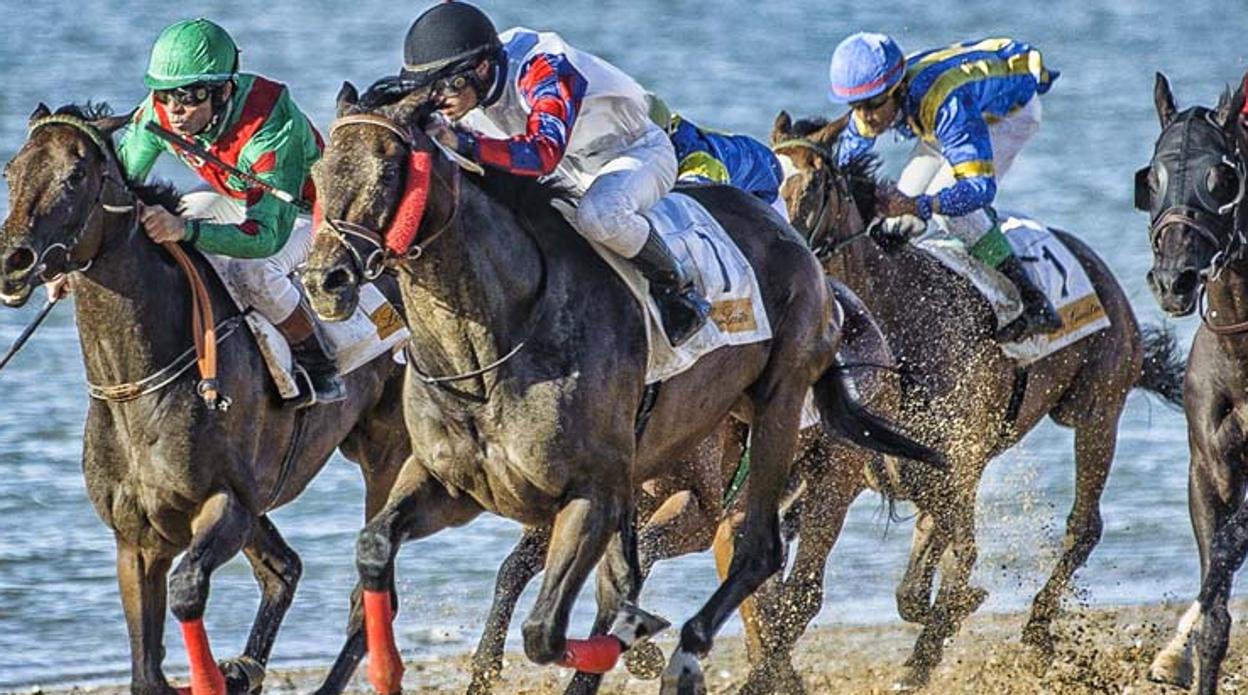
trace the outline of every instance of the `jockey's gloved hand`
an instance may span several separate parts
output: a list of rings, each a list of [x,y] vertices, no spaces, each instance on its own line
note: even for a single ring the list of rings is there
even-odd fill
[[[868,228],[868,232],[877,245],[886,252],[895,252],[905,245],[911,237],[924,231],[925,225],[920,218],[910,215],[904,215],[899,217],[877,218],[872,221]]]

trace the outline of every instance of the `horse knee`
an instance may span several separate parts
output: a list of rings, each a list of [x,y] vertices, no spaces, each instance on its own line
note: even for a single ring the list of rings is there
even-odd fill
[[[361,532],[357,540],[356,553],[357,570],[364,588],[371,591],[380,591],[387,588],[387,578],[393,554],[393,545],[388,534],[383,530],[370,525]]]
[[[168,593],[170,610],[179,621],[184,623],[202,618],[205,609],[209,586],[208,576],[200,569],[192,567],[182,567],[170,575]]]
[[[541,665],[553,663],[561,659],[564,655],[566,644],[566,635],[554,625],[549,622],[530,617],[522,626],[522,631],[525,653],[528,659],[534,663]]]

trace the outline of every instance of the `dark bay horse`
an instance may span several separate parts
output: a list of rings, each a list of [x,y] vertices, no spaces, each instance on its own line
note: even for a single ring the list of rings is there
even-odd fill
[[[644,579],[657,561],[714,548],[718,567],[725,574],[731,562],[733,532],[743,519],[741,511],[742,487],[748,484],[748,465],[743,471],[741,459],[748,442],[748,426],[733,421],[705,440],[669,475],[642,484],[637,500],[638,518],[645,521],[638,530],[638,554]],[[815,549],[834,541],[844,520],[845,505],[837,496],[846,489],[845,478],[862,481],[862,469],[880,465],[878,454],[830,437],[818,426],[802,431],[785,506],[786,539],[795,535],[801,540],[788,576],[775,575],[758,591],[768,595],[777,591],[772,583],[784,586],[784,612],[759,609],[751,598],[743,603],[740,611],[747,627],[748,649],[762,663],[765,636],[787,628],[794,611],[816,611],[823,605],[822,571],[827,553]],[[883,335],[863,303],[847,287],[829,278],[829,288],[844,310],[843,339],[838,357],[852,373],[857,396],[875,412],[895,416],[899,398],[898,375],[887,367],[893,363]],[[529,529],[499,570],[493,602],[473,662],[473,678],[467,692],[477,695],[491,692],[503,665],[504,642],[513,608],[530,580],[541,571],[549,542],[549,528]],[[753,679],[799,691],[802,681],[786,660],[756,668]],[[629,651],[629,669],[635,676],[646,677],[660,672],[662,655],[651,642]],[[821,581],[809,581],[816,572]]]
[[[896,594],[900,617],[923,626],[899,687],[922,687],[941,658],[944,642],[983,601],[987,592],[968,583],[976,559],[975,530],[976,491],[987,462],[1018,442],[1045,416],[1075,431],[1075,496],[1058,565],[1034,600],[1022,639],[1043,658],[1053,655],[1051,624],[1059,610],[1059,599],[1075,571],[1083,565],[1102,535],[1099,503],[1114,455],[1118,422],[1128,391],[1138,387],[1158,393],[1174,404],[1180,401],[1181,363],[1175,359],[1173,341],[1163,332],[1141,332],[1125,294],[1106,266],[1089,247],[1070,234],[1055,231],[1087,271],[1112,325],[1020,370],[991,340],[995,316],[971,284],[916,248],[907,246],[894,253],[884,253],[865,233],[866,222],[874,218],[878,186],[873,157],[841,170],[835,166],[831,151],[845,122],[805,121],[794,124],[784,112],[776,120],[772,137],[776,150],[790,157],[797,169],[783,187],[795,227],[810,239],[830,275],[842,280],[861,296],[884,330],[892,350],[904,370],[902,419],[924,442],[944,452],[952,462],[949,474],[918,469],[901,492],[919,507],[909,565]],[[933,600],[933,584],[938,568],[942,579]]]
[[[741,406],[749,411],[754,449],[745,521],[727,581],[684,627],[663,681],[667,692],[694,692],[704,686],[698,658],[707,654],[722,623],[783,562],[778,509],[789,479],[803,398],[812,387],[826,427],[869,448],[940,465],[940,454],[905,437],[852,401],[843,373],[832,369],[840,337],[820,268],[799,237],[760,201],[736,189],[709,186],[690,193],[715,214],[753,265],[773,330],[771,341],[721,348],[663,385],[645,409],[646,319],[626,286],[550,206],[555,191],[536,182],[495,172],[478,177],[463,176],[420,129],[431,107],[420,93],[391,104],[361,106],[351,85],[344,85],[325,155],[313,169],[323,216],[305,277],[314,308],[327,319],[345,317],[356,304],[358,283],[390,264],[397,268],[413,334],[404,410],[414,450],[386,504],[360,535],[356,556],[364,590],[370,681],[382,693],[399,689],[402,670],[391,626],[393,562],[401,542],[462,524],[486,510],[533,526],[553,524],[542,587],[523,630],[526,655],[536,663],[577,663],[575,654],[612,638],[576,642],[565,638],[569,611],[589,571],[598,564],[599,614],[594,633],[604,631],[624,602],[635,602],[641,578],[634,533],[634,485],[662,474]],[[637,414],[649,412],[639,436]],[[400,232],[385,232],[396,218]]]
[[[1245,136],[1242,90],[1224,94],[1215,110],[1197,106],[1178,112],[1168,80],[1158,73],[1153,97],[1162,130],[1149,165],[1136,174],[1136,206],[1150,213],[1149,238],[1154,260],[1147,280],[1160,306],[1172,316],[1186,316],[1200,309],[1202,321],[1190,351],[1184,390],[1190,453],[1188,497],[1192,524],[1200,554],[1201,587],[1199,597],[1184,615],[1170,644],[1156,657],[1148,674],[1151,679],[1189,688],[1193,677],[1191,650],[1194,641],[1199,650],[1199,693],[1216,693],[1221,664],[1228,647],[1231,619],[1227,605],[1234,574],[1248,554],[1248,507],[1245,503],[1248,401],[1248,260],[1245,254],[1245,219],[1241,210],[1246,181]]]
[[[137,225],[137,204],[177,204],[168,191],[132,187],[122,176],[109,135],[128,119],[107,116],[107,109],[64,107],[53,116],[42,104],[31,117],[30,138],[5,168],[11,207],[0,238],[0,297],[7,306],[23,306],[36,285],[57,274],[78,270],[70,275],[87,379],[94,393],[85,421],[83,464],[87,491],[97,513],[116,536],[118,580],[131,644],[133,693],[174,694],[162,670],[166,603],[181,623],[192,670],[194,694],[258,691],[276,634],[301,574],[300,560],[266,515],[297,496],[338,448],[362,467],[368,518],[380,509],[411,448],[402,424],[402,371],[387,353],[347,377],[350,395],[345,402],[300,410],[282,404],[255,343],[222,285],[199,255],[189,253],[208,285],[215,316],[222,317],[219,346],[221,390],[233,401],[228,411],[211,410],[200,397],[187,355],[191,339],[191,297],[187,280],[168,253],[150,241]],[[251,564],[263,595],[242,657],[215,665],[202,624],[212,572],[241,550]],[[179,565],[169,574],[173,559],[185,550]]]

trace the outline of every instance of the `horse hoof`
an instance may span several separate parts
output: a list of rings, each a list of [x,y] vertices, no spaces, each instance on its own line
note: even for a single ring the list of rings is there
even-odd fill
[[[1190,689],[1194,679],[1194,669],[1190,659],[1185,658],[1182,652],[1166,650],[1158,654],[1148,669],[1147,677],[1151,682],[1174,686],[1184,689]]]
[[[245,655],[221,661],[218,666],[226,680],[227,692],[232,693],[244,693],[253,694],[260,693],[265,675],[265,667],[255,659]]]
[[[658,678],[662,675],[666,662],[666,658],[661,648],[652,642],[647,641],[633,646],[624,654],[625,666],[631,675],[642,680],[652,680]]]
[[[696,658],[691,654],[682,650],[678,649],[673,655],[662,677],[660,695],[706,695],[707,691],[702,670]]]

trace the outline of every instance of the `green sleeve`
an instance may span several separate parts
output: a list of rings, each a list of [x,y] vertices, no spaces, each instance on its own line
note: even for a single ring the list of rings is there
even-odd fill
[[[147,178],[158,157],[165,149],[164,143],[156,136],[146,130],[145,125],[155,117],[150,97],[137,109],[131,122],[123,131],[117,152],[120,162],[127,179],[143,183]]]
[[[320,154],[309,120],[294,106],[288,94],[284,93],[268,121],[244,148],[238,164],[241,169],[280,190],[285,191],[299,198],[309,175],[311,165]],[[206,252],[241,258],[263,258],[277,253],[287,243],[297,215],[295,207],[258,188],[252,188],[247,200],[245,221],[239,225],[200,223],[196,246]]]

